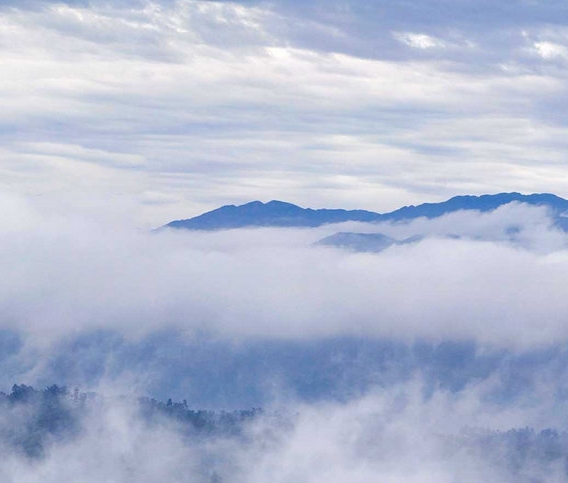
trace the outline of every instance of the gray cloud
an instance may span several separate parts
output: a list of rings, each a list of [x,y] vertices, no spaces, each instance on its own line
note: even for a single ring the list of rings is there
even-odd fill
[[[13,452],[3,452],[0,473],[8,481],[45,481],[49,483],[70,477],[79,482],[99,481],[105,479],[121,482],[133,479],[144,482],[167,478],[183,481],[229,481],[256,483],[270,479],[277,482],[294,480],[307,481],[374,481],[378,478],[394,481],[454,481],[460,479],[476,482],[488,480],[506,482],[553,478],[557,481],[566,481],[563,458],[546,450],[565,447],[565,433],[539,440],[540,423],[559,423],[563,419],[558,412],[550,412],[545,420],[534,418],[534,407],[498,408],[480,399],[482,390],[474,386],[458,396],[440,390],[430,397],[423,397],[419,383],[410,383],[388,391],[370,394],[347,403],[293,404],[276,413],[272,410],[245,429],[245,437],[240,439],[212,436],[205,438],[185,436],[178,425],[165,419],[154,424],[145,423],[127,398],[107,398],[90,410],[82,420],[83,429],[76,437],[51,444],[45,458],[31,462]],[[515,433],[504,433],[512,427],[524,424],[536,425],[536,434],[524,428],[516,439]]]
[[[3,74],[0,131],[3,186],[21,193],[38,194],[74,205],[80,195],[75,188],[91,171],[106,173],[89,188],[93,197],[125,196],[133,200],[132,214],[145,224],[158,224],[169,218],[181,218],[228,201],[246,201],[256,198],[281,198],[313,206],[369,207],[382,212],[406,203],[431,200],[463,192],[478,193],[511,190],[566,192],[562,163],[565,146],[564,84],[566,33],[559,21],[563,7],[557,4],[537,5],[520,2],[481,6],[468,3],[352,4],[283,3],[173,2],[134,4],[96,2],[88,3],[45,3],[4,7],[0,15]],[[22,175],[22,171],[38,173],[36,180]]]
[[[122,390],[190,398],[203,405],[267,402],[290,415],[286,421],[261,420],[250,431],[246,445],[215,439],[202,446],[184,440],[170,423],[148,428],[120,400],[103,404],[74,442],[54,445],[45,459],[34,463],[3,451],[0,475],[5,481],[199,480],[202,460],[218,462],[218,474],[230,481],[405,481],[565,481],[564,462],[525,458],[519,467],[502,466],[510,451],[503,441],[488,449],[483,430],[464,431],[464,426],[502,432],[513,427],[565,427],[566,329],[567,240],[542,210],[510,205],[490,214],[462,213],[404,224],[328,226],[316,229],[265,229],[210,233],[147,233],[132,226],[155,226],[230,202],[279,198],[314,207],[363,207],[383,211],[417,201],[436,201],[452,194],[511,190],[567,192],[564,168],[568,39],[562,2],[413,2],[97,2],[0,2],[0,188],[0,314],[0,382],[79,383],[113,394]],[[337,231],[381,232],[397,238],[423,234],[423,242],[391,248],[378,255],[312,247],[314,242]]]

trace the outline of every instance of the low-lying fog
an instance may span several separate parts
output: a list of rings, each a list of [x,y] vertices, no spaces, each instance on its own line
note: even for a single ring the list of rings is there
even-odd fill
[[[157,481],[374,481],[566,481],[567,338],[568,235],[554,226],[545,209],[512,204],[488,214],[465,212],[399,224],[346,224],[310,229],[247,229],[212,232],[168,231],[148,232],[108,220],[56,216],[24,199],[5,197],[0,204],[0,384],[7,393],[13,384],[31,384],[40,389],[53,383],[98,392],[105,401],[81,416],[81,429],[71,437],[55,440],[41,457],[31,459],[5,445],[0,472],[3,481]],[[222,410],[263,406],[264,414],[248,424],[239,438],[213,435],[195,440],[183,435],[172,420],[149,425],[124,401],[139,396],[188,401],[189,407]],[[420,234],[420,242],[390,247],[377,254],[314,245],[319,239],[340,231],[384,234],[399,240]],[[0,434],[13,434],[14,414],[1,414]],[[540,433],[550,427],[557,433]]]

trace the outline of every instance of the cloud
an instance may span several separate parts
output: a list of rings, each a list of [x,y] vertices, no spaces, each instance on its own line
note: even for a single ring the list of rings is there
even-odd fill
[[[3,196],[0,214],[3,276],[0,285],[0,388],[22,383],[46,386],[55,383],[91,389],[104,384],[155,397],[186,399],[196,405],[220,408],[271,404],[275,401],[349,401],[377,387],[396,387],[415,376],[423,378],[425,393],[442,388],[458,393],[480,381],[486,382],[485,398],[509,404],[534,401],[541,385],[555,384],[547,397],[563,399],[567,359],[563,346],[568,336],[563,316],[567,309],[563,288],[566,284],[567,234],[555,228],[545,209],[510,203],[491,213],[461,212],[430,220],[420,219],[405,223],[351,223],[299,229],[256,228],[213,232],[169,231],[141,231],[125,221],[127,210],[117,205],[115,218],[93,207],[86,217],[83,207],[65,214],[40,199]],[[314,246],[315,242],[338,231],[379,232],[400,239],[416,235],[425,236],[421,242],[370,254]]]
[[[0,217],[3,278],[0,284],[2,386],[16,382],[84,384],[107,395],[86,417],[75,439],[51,442],[43,459],[31,463],[20,455],[4,450],[0,474],[7,479],[59,481],[64,473],[78,481],[172,478],[209,481],[211,477],[254,483],[271,478],[275,481],[374,480],[379,476],[402,481],[452,481],[459,477],[473,481],[524,481],[552,474],[561,482],[565,477],[561,458],[542,456],[540,430],[565,427],[566,329],[562,315],[567,310],[563,289],[566,283],[566,234],[555,230],[545,210],[512,204],[489,213],[462,212],[431,220],[422,219],[400,224],[349,224],[308,229],[258,229],[221,232],[143,232],[115,220],[87,218],[76,213],[64,214],[33,199],[4,195]],[[121,394],[186,398],[195,406],[232,408],[238,404],[265,404],[267,416],[248,428],[244,441],[213,437],[205,440],[188,437],[171,421],[148,425]],[[311,246],[320,238],[339,229],[378,231],[398,236],[421,233],[427,238],[418,244],[388,249],[380,254],[359,254]],[[536,432],[518,435],[531,447],[515,467],[516,435],[508,429],[534,427]]]
[[[568,54],[566,47],[556,44],[549,42],[535,42],[534,46],[540,56],[545,59],[552,59],[558,57],[566,57]]]
[[[340,250],[312,247],[313,242],[344,227],[329,226],[318,229],[259,229],[209,233],[181,232],[144,233],[135,231],[116,220],[90,221],[75,215],[62,216],[19,199],[6,199],[2,233],[4,280],[0,285],[0,302],[3,328],[18,330],[44,341],[82,330],[111,329],[135,337],[153,330],[176,328],[191,334],[202,331],[225,337],[307,339],[334,336],[392,337],[401,340],[473,340],[504,347],[549,345],[568,336],[562,315],[567,308],[561,287],[565,286],[566,236],[554,228],[543,210],[511,205],[489,214],[459,213],[432,221],[418,220],[409,225],[379,225],[374,229],[399,238],[420,234],[428,236],[422,243],[390,248],[381,254],[354,254]],[[462,239],[444,238],[460,234]]]
[[[406,32],[408,33],[399,33],[395,34],[395,38],[401,42],[413,48],[423,49],[440,48],[445,48],[446,44],[438,39],[425,34]]]
[[[472,482],[493,481],[512,482],[554,477],[556,481],[566,481],[561,452],[565,447],[564,433],[540,433],[540,427],[507,432],[512,424],[557,423],[563,419],[558,413],[550,412],[544,421],[533,417],[531,408],[498,408],[480,399],[480,391],[473,387],[458,397],[442,390],[429,397],[422,396],[419,383],[415,382],[386,391],[376,392],[346,403],[291,404],[276,411],[271,408],[244,428],[244,438],[234,438],[213,434],[202,436],[184,433],[183,423],[164,418],[149,423],[137,412],[135,403],[127,398],[108,397],[86,406],[81,422],[82,430],[72,438],[51,442],[44,458],[30,461],[7,448],[2,455],[1,475],[8,480],[56,482],[66,477],[84,483],[105,479],[122,482],[133,479],[143,482],[166,478],[182,481],[231,481],[254,483],[270,480],[277,482],[296,480],[309,482],[357,480],[371,483],[379,478],[394,481],[454,481],[461,478]]]
[[[565,192],[566,70],[566,6],[555,2],[413,2],[208,2],[204,1],[38,2],[0,1],[0,176],[3,193],[0,202],[0,301],[1,385],[24,381],[81,383],[192,397],[199,404],[223,405],[280,400],[292,414],[283,429],[280,421],[260,421],[244,446],[218,439],[198,448],[169,425],[148,428],[119,401],[104,405],[73,444],[55,445],[46,459],[34,465],[4,452],[0,476],[11,481],[197,479],[201,458],[219,463],[218,473],[238,481],[375,481],[379,477],[402,481],[529,481],[566,478],[559,460],[541,465],[530,456],[514,471],[502,465],[510,451],[504,442],[484,452],[488,440],[461,431],[464,425],[504,431],[512,427],[564,427],[566,365],[566,235],[553,227],[545,211],[512,205],[490,214],[462,213],[404,224],[328,226],[316,229],[265,229],[210,233],[171,232],[149,233],[132,225],[155,226],[230,202],[279,198],[314,207],[362,207],[384,211],[409,203],[438,200],[454,194],[512,190]],[[397,237],[426,234],[423,242],[389,249],[378,255],[312,247],[322,237],[343,230],[381,232]]]
[[[464,192],[476,193],[513,190],[565,192],[566,187],[561,167],[565,138],[563,64],[538,55],[538,46],[550,53],[565,44],[564,28],[553,21],[558,7],[540,6],[538,17],[528,5],[485,6],[488,11],[507,11],[482,28],[469,17],[479,10],[468,3],[451,5],[452,16],[442,13],[449,8],[442,2],[427,6],[413,1],[412,7],[353,3],[347,8],[333,2],[324,9],[313,3],[278,2],[274,3],[190,2],[103,3],[48,2],[2,7],[2,105],[0,131],[3,184],[18,192],[57,199],[59,192],[68,190],[68,206],[76,205],[75,181],[83,177],[86,163],[106,171],[112,189],[100,182],[90,190],[102,200],[122,194],[133,199],[131,215],[147,226],[185,217],[230,201],[243,202],[258,198],[280,198],[312,206],[368,207],[382,212],[409,202],[429,201]],[[145,204],[146,192],[163,200],[160,204]],[[35,182],[21,175],[22,171],[38,173]],[[54,163],[53,155],[66,159]]]

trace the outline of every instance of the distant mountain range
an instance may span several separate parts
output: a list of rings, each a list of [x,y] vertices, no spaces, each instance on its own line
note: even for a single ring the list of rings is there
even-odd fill
[[[460,210],[473,210],[481,212],[490,212],[503,205],[513,202],[518,202],[536,206],[546,206],[550,211],[558,226],[568,231],[568,218],[561,216],[568,211],[568,200],[552,194],[535,194],[525,195],[514,192],[477,196],[457,196],[443,202],[406,206],[384,214],[364,210],[320,209],[303,208],[290,203],[274,200],[267,203],[256,201],[238,206],[228,205],[189,219],[173,221],[161,228],[200,230],[219,230],[250,227],[317,227],[327,224],[351,221],[363,222],[402,221],[423,217],[434,218]]]
[[[343,248],[361,252],[379,252],[393,245],[404,245],[421,241],[423,237],[416,235],[402,240],[398,240],[381,233],[365,233],[339,232],[326,237],[318,241],[315,245]]]

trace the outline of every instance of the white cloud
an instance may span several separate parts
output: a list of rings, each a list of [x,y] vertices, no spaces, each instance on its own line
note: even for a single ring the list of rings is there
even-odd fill
[[[312,206],[364,207],[384,211],[406,203],[438,199],[464,191],[477,193],[509,190],[566,192],[568,184],[560,169],[565,128],[561,116],[565,85],[561,71],[540,72],[523,49],[504,48],[493,54],[472,32],[448,29],[429,36],[420,29],[393,29],[371,42],[376,55],[368,55],[358,49],[356,25],[366,22],[355,10],[347,15],[311,17],[302,22],[280,4],[270,7],[214,2],[149,2],[142,6],[95,3],[89,6],[52,4],[34,9],[14,8],[2,10],[0,36],[2,65],[0,130],[3,179],[9,179],[12,189],[23,193],[74,191],[73,181],[41,161],[53,157],[53,145],[65,155],[68,168],[80,174],[84,161],[103,166],[118,187],[126,179],[136,179],[123,194],[134,198],[132,215],[148,225],[188,216],[230,201],[244,202],[256,198],[281,198]],[[561,32],[551,27],[542,34],[536,26],[516,42],[562,45]],[[322,48],[319,39],[309,37],[313,22],[341,33],[332,35],[336,48]],[[442,46],[447,48],[404,49],[391,35],[393,30],[418,47]],[[142,204],[146,191],[159,192],[163,204]],[[109,193],[102,184],[90,190],[104,200]],[[39,173],[34,182],[21,176],[22,169]],[[508,70],[488,68],[487,62],[512,67]],[[76,204],[70,193],[68,205]]]
[[[426,34],[407,32],[402,32],[400,33],[395,33],[394,36],[397,40],[413,48],[421,49],[444,48],[446,47],[446,43],[440,39],[430,36]]]
[[[564,58],[568,57],[568,50],[565,46],[557,44],[550,42],[542,41],[544,42],[537,42],[533,45],[538,54],[544,59]]]
[[[296,480],[314,482],[323,480],[337,482],[352,480],[371,482],[379,480],[402,482],[449,482],[462,479],[475,482],[491,480],[504,482],[533,477],[547,472],[563,482],[562,469],[554,463],[545,469],[535,461],[518,465],[516,476],[508,473],[507,453],[503,447],[483,447],[483,436],[491,434],[487,429],[507,430],[507,423],[528,424],[530,410],[501,410],[477,399],[480,395],[474,387],[456,397],[438,390],[430,399],[421,397],[419,386],[409,386],[368,396],[344,405],[332,404],[300,407],[294,426],[288,430],[277,432],[260,453],[252,469],[243,458],[242,468],[246,481],[259,482],[268,478],[277,482]]]
[[[164,479],[187,482],[233,481],[247,483],[302,481],[306,483],[386,480],[396,482],[451,482],[457,479],[479,483],[487,481],[514,482],[533,481],[538,478],[565,481],[562,458],[552,452],[542,454],[530,436],[507,444],[505,430],[534,426],[537,432],[547,424],[559,426],[565,419],[558,407],[550,406],[502,408],[483,399],[483,388],[471,387],[457,396],[439,389],[429,397],[424,397],[420,383],[412,383],[387,390],[378,391],[345,403],[303,404],[290,403],[275,413],[271,407],[253,424],[245,428],[243,439],[230,438],[217,435],[183,436],[182,424],[158,418],[152,423],[144,421],[129,398],[106,398],[84,412],[82,431],[68,439],[51,441],[44,458],[31,461],[8,448],[3,448],[0,476],[7,481],[17,481],[55,483],[67,478],[80,483],[89,483],[103,480],[121,482],[135,480],[144,483]],[[523,443],[523,457],[519,459],[515,444]],[[555,448],[553,439],[547,449]]]
[[[562,289],[566,284],[566,236],[552,228],[543,211],[512,206],[489,215],[457,214],[429,222],[419,220],[409,225],[379,226],[375,228],[400,238],[420,233],[435,236],[418,244],[391,248],[380,255],[355,254],[339,250],[310,247],[313,242],[344,227],[324,227],[320,229],[266,229],[210,233],[188,232],[139,233],[115,220],[87,221],[74,215],[54,215],[47,206],[40,211],[19,201],[4,203],[2,236],[4,280],[0,285],[0,304],[3,327],[24,331],[39,341],[57,340],[72,331],[104,328],[135,336],[161,328],[177,328],[190,334],[202,331],[232,337],[307,339],[341,335],[392,338],[399,340],[430,339],[435,341],[470,339],[505,347],[530,347],[550,344],[568,337],[563,315],[568,308]],[[511,225],[518,227],[514,243],[509,241]],[[462,234],[463,240],[438,238],[445,235]],[[8,207],[23,206],[21,217]]]
[[[342,336],[407,341],[472,340],[480,350],[535,351],[563,344],[568,338],[565,320],[568,256],[566,235],[553,228],[543,210],[510,205],[491,214],[462,213],[404,224],[348,225],[315,229],[265,229],[210,233],[140,233],[133,224],[156,225],[229,202],[279,198],[314,207],[358,207],[384,211],[404,204],[438,200],[460,192],[478,193],[511,190],[568,192],[565,164],[566,33],[560,6],[539,5],[539,15],[520,5],[456,3],[449,8],[419,2],[357,5],[240,4],[236,2],[152,2],[0,4],[0,180],[4,192],[0,200],[0,329],[11,329],[23,337],[22,359],[33,361],[5,372],[39,379],[58,343],[100,328],[131,338],[172,328],[186,334],[207,333],[226,341],[275,340],[299,343]],[[512,426],[566,424],[555,371],[529,375],[538,383],[529,400],[505,409],[491,404],[491,385],[507,384],[500,372],[456,395],[435,389],[431,399],[422,397],[422,385],[356,398],[345,404],[290,406],[296,417],[287,432],[260,425],[249,446],[235,449],[226,442],[212,442],[214,455],[234,455],[226,471],[240,482],[349,480],[454,481],[457,475],[472,481],[517,481],[474,451],[447,452],[445,435],[455,438],[464,423],[502,430]],[[46,460],[33,466],[4,454],[0,474],[5,481],[174,480],[195,476],[196,447],[187,448],[170,427],[146,428],[121,405],[107,407],[75,444],[56,447]],[[313,242],[340,229],[377,230],[400,238],[420,233],[430,236],[423,243],[390,249],[378,255],[310,247]],[[563,480],[558,467],[525,477]],[[521,223],[513,241],[506,229]],[[132,374],[136,382],[152,374]]]

